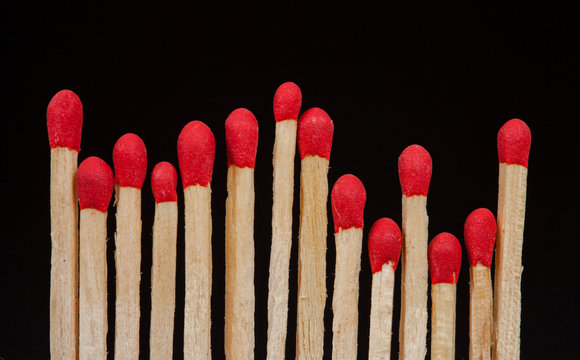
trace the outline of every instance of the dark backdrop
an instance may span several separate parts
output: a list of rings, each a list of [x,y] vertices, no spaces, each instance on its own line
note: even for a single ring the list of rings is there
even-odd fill
[[[81,159],[96,154],[112,165],[112,146],[123,133],[134,132],[142,137],[148,149],[148,171],[163,159],[177,165],[176,142],[179,131],[189,120],[203,120],[214,132],[217,144],[213,182],[213,251],[212,342],[214,359],[223,358],[224,274],[224,226],[226,163],[223,124],[228,114],[237,107],[246,107],[256,114],[260,128],[256,173],[255,270],[256,308],[256,359],[265,359],[267,319],[267,285],[270,242],[272,152],[275,126],[271,103],[277,86],[286,81],[295,81],[303,91],[303,110],[316,106],[324,108],[334,120],[335,130],[329,177],[330,185],[342,174],[355,173],[366,186],[365,234],[360,275],[359,358],[367,357],[371,274],[366,248],[368,229],[378,217],[389,216],[400,224],[400,190],[397,172],[397,157],[408,144],[419,143],[431,152],[434,167],[428,202],[430,239],[443,230],[456,234],[463,243],[463,222],[470,211],[481,206],[496,211],[497,177],[496,133],[504,122],[517,116],[527,122],[532,132],[523,264],[522,358],[578,358],[579,315],[578,240],[578,134],[571,128],[578,118],[578,25],[571,9],[440,9],[428,8],[400,9],[376,5],[353,8],[330,4],[323,6],[289,4],[271,7],[221,5],[211,8],[194,5],[129,6],[46,2],[43,6],[5,0],[2,5],[2,142],[1,173],[2,191],[0,257],[0,359],[43,359],[49,357],[50,230],[49,225],[49,150],[45,120],[46,106],[53,95],[63,88],[75,90],[85,105]],[[148,178],[143,189],[141,358],[147,359],[150,303],[151,234],[154,205]],[[458,360],[468,357],[468,263],[465,251],[458,287],[456,352]],[[295,356],[298,192],[296,186],[294,236],[290,275],[290,304],[287,350],[289,360]],[[183,218],[181,212],[178,245],[177,298],[175,332],[175,358],[182,358],[184,274]],[[109,354],[112,359],[114,324],[114,207],[109,209]],[[335,247],[329,220],[325,359],[331,355],[331,308]],[[400,289],[397,270],[392,354],[397,354]]]

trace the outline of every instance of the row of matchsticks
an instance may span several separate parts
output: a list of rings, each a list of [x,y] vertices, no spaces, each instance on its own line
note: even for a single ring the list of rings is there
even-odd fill
[[[113,147],[114,178],[111,168],[98,157],[88,157],[77,167],[82,125],[82,105],[77,95],[65,89],[55,95],[48,106],[47,121],[51,152],[51,198],[52,254],[50,316],[51,358],[56,359],[107,359],[107,303],[106,218],[114,186],[116,191],[115,263],[116,279],[114,359],[139,359],[139,345],[141,246],[141,188],[147,173],[146,146],[136,134],[125,134]],[[315,107],[299,115],[302,97],[300,90],[293,82],[279,86],[273,99],[276,130],[274,153],[272,234],[268,304],[267,355],[269,359],[284,359],[287,326],[289,265],[292,236],[293,177],[296,142],[300,153],[300,209],[296,354],[298,359],[323,359],[326,266],[328,170],[334,126],[327,113]],[[428,245],[428,222],[426,202],[432,168],[431,155],[420,145],[411,145],[400,154],[398,167],[402,191],[402,235],[396,223],[386,217],[376,221],[369,232],[368,245],[372,277],[369,359],[390,359],[394,277],[402,249],[401,311],[399,341],[400,359],[416,360],[426,358],[428,274],[431,280],[431,359],[454,359],[456,286],[461,262],[461,244],[449,233],[438,234]],[[477,209],[466,218],[464,238],[470,264],[470,359],[519,359],[521,255],[522,251],[528,157],[531,137],[527,124],[516,119],[508,121],[498,133],[499,176],[498,223],[489,209]],[[259,127],[253,114],[244,108],[233,111],[225,122],[228,159],[225,250],[226,273],[224,342],[227,359],[252,359],[254,355],[254,169]],[[212,266],[211,182],[216,139],[204,123],[194,120],[185,126],[178,137],[177,149],[185,206],[185,266],[184,359],[211,359],[210,314]],[[357,359],[359,277],[366,192],[358,177],[346,174],[337,180],[330,195],[336,242],[336,264],[332,305],[332,359]],[[177,221],[177,172],[169,162],[160,162],[152,171],[151,182],[156,204],[153,234],[153,261],[151,280],[150,359],[172,359],[173,355]],[[494,300],[490,269],[497,235]],[[80,226],[76,223],[80,206]]]

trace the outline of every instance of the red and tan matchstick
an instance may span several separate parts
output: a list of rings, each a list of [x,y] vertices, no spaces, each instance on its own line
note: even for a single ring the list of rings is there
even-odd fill
[[[52,243],[51,264],[50,321],[50,351],[52,359],[67,360],[77,360],[78,354],[78,214],[75,179],[76,175],[78,154],[80,149],[83,115],[82,104],[76,94],[68,90],[62,90],[53,97],[48,106],[47,113],[47,123],[51,156],[51,171],[50,190],[51,212],[51,239]]]
[[[494,337],[493,358],[499,360],[510,359],[519,359],[520,349],[521,291],[523,232],[524,228],[528,162],[531,140],[530,130],[524,122],[518,119],[512,119],[505,124],[498,133],[497,142],[499,161],[499,182],[497,220],[498,231],[496,257],[494,291]]]
[[[254,359],[254,313],[255,309],[254,274],[254,170],[258,140],[258,124],[253,114],[247,109],[240,108],[233,111],[228,117],[225,124],[228,165],[227,183],[228,195],[226,202],[226,280],[225,303],[225,332],[224,337],[226,357],[231,360],[236,359]]]
[[[80,164],[77,174],[77,184],[80,212],[79,306],[79,360],[90,360],[107,359],[107,332],[108,328],[107,311],[107,258],[106,254],[107,232],[107,211],[113,191],[113,174],[111,169],[104,161],[97,157],[89,157]]]
[[[299,245],[297,320],[296,353],[296,359],[322,359],[323,355],[324,335],[324,313],[326,297],[326,269],[328,180],[327,178],[334,126],[332,121],[326,112],[319,108],[311,108],[300,117],[298,124],[298,145],[301,158],[300,217]]]
[[[432,285],[431,290],[432,305],[431,314],[431,359],[436,360],[455,360],[455,354],[456,290],[456,285],[460,270],[461,264],[461,246],[456,237],[449,233],[441,233],[434,238],[429,245],[428,252],[429,271]]]
[[[356,176],[348,174],[339,178],[334,185],[331,194],[331,205],[334,223],[336,247],[336,259],[334,289],[332,306],[333,310],[333,346],[332,355],[333,359],[357,359],[359,277],[364,222],[363,218],[366,199],[366,192],[362,183]]]
[[[292,213],[294,189],[294,164],[296,145],[296,137],[297,121],[301,105],[302,95],[298,86],[291,82],[286,82],[278,88],[274,97],[274,115],[276,122],[276,131],[273,155],[273,197],[272,220],[272,239],[270,259],[268,297],[268,327],[267,360],[281,360],[285,358],[285,347],[287,328],[288,298],[288,279],[290,256],[292,240]]]
[[[151,175],[151,185],[155,200],[155,215],[153,229],[153,243],[151,281],[151,310],[150,333],[150,359],[156,360],[173,359],[173,339],[175,304],[176,249],[178,213],[176,188],[177,184],[177,174],[175,168],[168,162],[160,162],[154,168]]]
[[[400,229],[394,221],[388,218],[381,218],[375,222],[370,231],[368,238],[368,245],[370,262],[373,275],[372,280],[371,305],[369,340],[369,360],[390,360],[391,351],[393,300],[394,280],[395,271],[400,257],[402,244],[402,237]]]
[[[213,133],[205,124],[199,121],[192,121],[183,128],[179,136],[177,146],[179,164],[184,192],[185,214],[185,284],[184,337],[184,360],[198,360],[211,359],[211,304],[212,282],[212,247],[211,182],[215,152],[215,141]]]
[[[116,217],[117,228],[115,241],[116,287],[115,349],[114,354],[116,360],[139,359],[140,284],[141,266],[141,190],[146,174],[147,162],[146,149],[143,142],[137,135],[129,133],[121,137],[116,143],[113,150],[113,160],[115,173],[117,210]]]
[[[475,210],[467,217],[464,228],[464,239],[470,263],[470,318],[469,329],[470,337],[469,360],[491,360],[491,350],[493,299],[493,294],[491,278],[491,267],[496,236],[496,224],[494,216],[488,209],[482,208]]]
[[[427,196],[432,170],[432,161],[428,152],[422,147],[418,145],[411,145],[404,150],[399,158],[398,165],[399,175],[402,191],[402,221],[403,239],[402,262],[402,277],[401,284],[402,290],[401,313],[399,335],[400,360],[414,360],[425,359],[426,353],[428,269],[427,258],[428,236],[428,218],[426,208]]]

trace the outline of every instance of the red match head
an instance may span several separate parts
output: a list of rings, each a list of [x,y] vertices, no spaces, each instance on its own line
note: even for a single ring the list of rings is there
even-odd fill
[[[177,195],[176,191],[177,181],[177,172],[171,163],[167,162],[160,162],[153,169],[151,177],[151,183],[152,189],[156,203],[167,202],[173,202],[177,201]]]
[[[211,130],[203,122],[197,121],[190,121],[182,130],[178,138],[177,147],[179,164],[183,187],[184,189],[191,185],[195,185],[208,186],[211,182],[215,153],[215,139]]]
[[[461,264],[461,247],[459,242],[456,237],[449,233],[444,232],[436,236],[431,242],[428,247],[428,266],[432,284],[445,283],[456,284],[459,275]]]
[[[467,218],[464,227],[464,237],[467,251],[471,265],[476,266],[478,262],[487,267],[491,267],[493,255],[493,251],[497,233],[496,222],[494,216],[488,209],[480,208],[473,211]]]
[[[86,159],[80,164],[77,173],[77,189],[80,209],[95,209],[102,212],[106,212],[113,192],[113,174],[111,169],[102,159],[93,156]]]
[[[331,202],[335,233],[338,233],[341,229],[345,230],[352,227],[362,228],[364,223],[363,218],[364,208],[366,200],[366,191],[361,181],[354,175],[347,174],[339,178],[333,186],[331,194]]]
[[[75,93],[69,90],[63,90],[54,95],[47,108],[47,123],[49,138],[49,143],[51,148],[61,147],[65,147],[72,150],[80,151],[80,146],[82,129],[83,115],[83,110],[81,101]]]
[[[129,133],[122,136],[116,143],[113,150],[113,159],[115,174],[115,181],[122,187],[132,187],[141,189],[146,176],[147,164],[147,157],[145,145],[139,136]]]
[[[432,171],[432,160],[430,155],[421,145],[410,145],[400,154],[398,161],[398,169],[402,193],[407,196],[420,195],[426,196],[428,192]]]
[[[301,106],[302,96],[300,88],[294,82],[287,82],[281,85],[280,85],[275,94],[273,103],[274,115],[276,122],[288,120],[297,120]]]
[[[529,128],[526,123],[519,119],[512,119],[504,124],[498,133],[497,140],[499,163],[514,164],[522,165],[527,168],[530,148],[531,144],[531,133]]]
[[[388,218],[381,218],[375,222],[371,228],[368,239],[368,244],[370,263],[373,274],[382,270],[383,265],[389,262],[392,262],[393,272],[396,268],[400,257],[402,245],[402,237],[400,229],[394,221]]]
[[[254,168],[255,164],[258,141],[258,124],[254,115],[248,110],[244,108],[238,108],[229,115],[225,123],[226,143],[228,163],[228,167],[234,165],[240,168],[245,167]]]
[[[302,114],[298,123],[298,145],[301,158],[304,159],[307,155],[323,157],[329,160],[331,150],[334,127],[332,120],[325,111],[319,108],[311,108]]]

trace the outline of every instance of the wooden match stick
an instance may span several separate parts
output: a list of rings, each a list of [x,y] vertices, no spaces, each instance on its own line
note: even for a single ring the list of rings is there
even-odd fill
[[[399,175],[402,191],[402,223],[403,235],[401,297],[401,312],[399,336],[400,360],[415,360],[424,359],[426,355],[427,313],[428,270],[427,259],[428,235],[428,218],[426,208],[427,196],[432,170],[432,161],[428,152],[422,147],[418,145],[411,145],[404,150],[399,158],[398,165]]]
[[[394,275],[400,257],[402,244],[402,237],[400,229],[394,221],[388,218],[381,218],[375,222],[370,231],[368,238],[368,245],[371,268],[373,273],[372,280],[370,324],[369,339],[369,360],[389,360],[391,353],[392,321],[393,305]]]
[[[51,173],[50,188],[52,253],[51,254],[50,327],[50,351],[52,359],[67,360],[76,360],[78,355],[78,214],[75,179],[76,175],[78,154],[80,149],[83,115],[82,105],[80,100],[74,92],[67,90],[61,90],[51,100],[47,109],[47,123],[51,153]]]
[[[205,124],[199,121],[192,121],[183,128],[179,136],[177,146],[179,163],[184,193],[185,211],[185,284],[184,339],[184,360],[198,360],[211,359],[211,305],[212,283],[212,246],[211,183],[215,152],[215,141],[213,133]]]
[[[77,174],[77,184],[80,210],[80,214],[79,307],[79,360],[86,360],[107,359],[107,332],[108,328],[107,311],[107,262],[106,253],[107,231],[107,211],[113,190],[113,174],[111,169],[104,161],[97,157],[89,157],[80,164]]]
[[[432,303],[431,318],[431,359],[436,360],[455,360],[455,331],[456,285],[460,270],[461,264],[461,246],[456,237],[448,233],[441,233],[434,238],[429,245],[428,252],[429,271],[432,285],[431,292]]]
[[[333,187],[331,194],[331,204],[334,224],[336,247],[336,259],[334,289],[332,306],[333,310],[333,346],[332,355],[333,359],[357,359],[359,277],[364,222],[363,218],[366,199],[366,192],[362,183],[356,176],[348,174],[339,178]]]
[[[327,223],[328,171],[334,126],[332,121],[326,112],[319,108],[311,108],[300,117],[298,124],[298,145],[301,158],[300,217],[299,243],[297,319],[296,354],[296,359],[322,359],[323,355],[324,335],[324,313],[326,297],[326,271]]]
[[[475,210],[467,217],[464,228],[464,237],[470,263],[470,316],[469,331],[470,337],[469,356],[470,360],[491,360],[492,315],[493,307],[491,273],[491,267],[496,234],[496,224],[494,216],[488,209],[481,208]]]
[[[150,332],[150,359],[155,360],[173,359],[173,339],[175,304],[176,249],[178,213],[176,188],[177,184],[177,174],[175,168],[168,162],[160,162],[154,168],[151,175],[151,185],[155,200],[155,215],[153,229],[153,245],[151,279],[151,309]]]
[[[494,337],[493,358],[498,360],[509,359],[519,359],[520,349],[521,290],[523,233],[524,227],[528,163],[531,140],[530,130],[524,122],[518,119],[511,119],[499,131],[497,141],[499,161],[499,183],[497,221],[498,230],[495,273],[494,326]]]
[[[143,142],[137,135],[129,133],[121,137],[116,143],[113,150],[113,159],[115,172],[117,209],[116,218],[117,227],[115,240],[116,288],[115,350],[114,355],[116,360],[139,359],[140,284],[141,264],[141,190],[146,174],[147,162],[146,149]]]
[[[272,220],[272,239],[270,259],[268,294],[268,325],[267,360],[281,360],[285,358],[285,347],[287,327],[288,299],[288,280],[290,256],[292,241],[292,212],[294,189],[294,164],[296,145],[296,137],[297,121],[301,105],[302,95],[298,86],[291,82],[286,82],[278,88],[274,97],[274,115],[276,122],[276,131],[273,155],[273,197]]]
[[[225,347],[225,354],[228,359],[254,359],[254,313],[255,309],[254,274],[254,170],[258,140],[258,124],[253,114],[247,109],[240,108],[233,111],[228,117],[225,124],[228,165],[227,185],[228,195],[226,202],[226,247],[225,331],[224,337]]]

